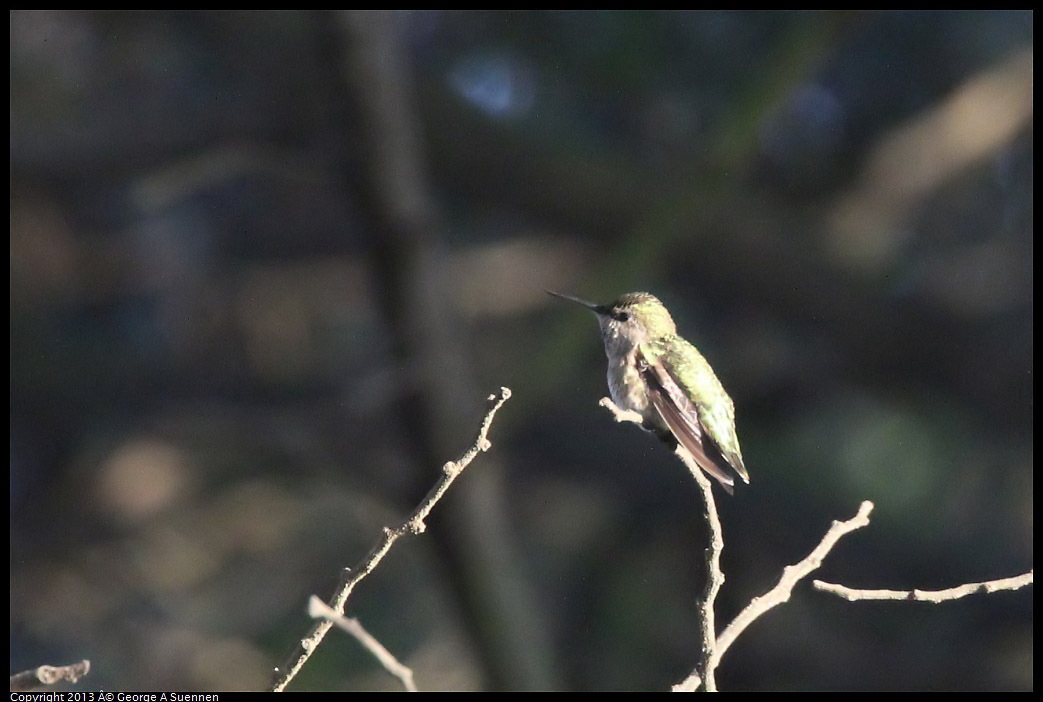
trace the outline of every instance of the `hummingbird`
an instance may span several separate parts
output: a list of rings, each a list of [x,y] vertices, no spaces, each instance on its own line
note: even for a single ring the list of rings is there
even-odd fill
[[[734,472],[745,482],[749,482],[735,430],[734,404],[709,364],[696,347],[677,334],[676,326],[666,307],[654,296],[646,292],[626,293],[610,304],[604,305],[547,290],[549,294],[585,306],[597,315],[608,364],[607,379],[612,400],[619,408],[635,412],[641,416],[643,428],[654,433],[672,448],[682,446],[704,472],[716,479],[727,493],[733,494]]]

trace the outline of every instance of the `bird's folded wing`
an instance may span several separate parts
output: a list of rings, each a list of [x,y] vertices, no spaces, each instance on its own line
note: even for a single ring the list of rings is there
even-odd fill
[[[699,467],[716,479],[730,495],[733,491],[734,480],[707,453],[704,447],[704,433],[700,425],[697,408],[688,398],[663,364],[657,360],[650,363],[639,351],[638,356],[639,367],[645,379],[652,404],[681,445],[692,455]]]

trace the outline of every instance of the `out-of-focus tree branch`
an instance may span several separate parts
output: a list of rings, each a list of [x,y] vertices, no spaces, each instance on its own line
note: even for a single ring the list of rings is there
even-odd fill
[[[406,394],[399,399],[400,412],[417,452],[417,465],[428,463],[452,450],[445,442],[465,429],[477,406],[476,384],[466,335],[450,303],[447,249],[440,215],[430,192],[413,92],[414,82],[400,28],[401,15],[384,11],[347,11],[336,15],[344,49],[343,78],[363,132],[358,140],[366,173],[362,200],[379,235],[372,255],[380,288],[377,295],[391,323],[397,359],[405,366]],[[538,615],[525,573],[520,569],[506,522],[508,512],[500,470],[493,466],[461,489],[439,538],[474,638],[493,688],[542,689],[553,688],[549,636]]]

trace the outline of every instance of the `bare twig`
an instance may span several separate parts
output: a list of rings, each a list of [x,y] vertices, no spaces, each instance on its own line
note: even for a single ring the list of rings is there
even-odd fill
[[[639,424],[643,424],[643,419],[639,412],[631,410],[627,410],[620,408],[608,397],[604,397],[599,401],[599,405],[609,410],[613,415],[614,419],[617,423],[626,422],[631,422]]]
[[[346,568],[342,576],[342,583],[331,601],[331,607],[337,614],[343,614],[346,603],[356,585],[373,571],[395,542],[405,534],[422,534],[426,528],[425,519],[453,482],[480,452],[486,451],[492,446],[487,436],[495,414],[511,395],[510,388],[502,387],[499,396],[491,395],[488,399],[490,406],[485,416],[475,441],[459,460],[447,462],[442,469],[442,476],[404,522],[395,528],[385,527],[383,537],[354,568]],[[324,619],[300,642],[292,663],[286,671],[274,670],[277,677],[272,691],[282,692],[298,673],[333,625],[330,620]]]
[[[841,537],[869,523],[869,515],[873,508],[873,503],[864,500],[854,518],[844,522],[835,521],[818,546],[804,559],[796,564],[785,567],[778,583],[764,595],[753,599],[724,630],[716,640],[716,648],[706,666],[706,670],[715,671],[723,655],[740,634],[755,620],[774,607],[788,601],[793,588],[799,581],[818,568],[825,557]],[[688,678],[672,688],[676,691],[688,691],[697,689],[700,683],[700,672],[698,668]]]
[[[63,680],[75,683],[90,671],[90,661],[85,659],[77,663],[61,666],[42,665],[34,669],[24,671],[10,676],[10,692],[16,692],[30,691],[45,685],[52,685]]]
[[[686,465],[698,484],[703,496],[704,514],[709,530],[709,545],[705,551],[706,569],[706,580],[703,593],[699,600],[700,615],[699,620],[701,636],[701,656],[696,668],[685,682],[693,686],[693,690],[703,683],[707,691],[716,691],[715,670],[719,658],[716,654],[717,646],[714,606],[717,595],[725,579],[723,572],[720,567],[720,557],[724,546],[722,529],[712,491],[712,484],[690,454],[679,444],[674,453]],[[601,398],[600,405],[609,409],[617,422],[632,422],[640,424],[644,421],[639,413],[619,408],[609,397]]]
[[[835,521],[820,543],[808,556],[798,563],[784,568],[783,573],[777,585],[764,595],[753,599],[724,630],[718,640],[717,656],[722,656],[742,631],[763,614],[778,605],[788,601],[793,588],[799,581],[818,568],[824,559],[839,539],[851,532],[869,524],[869,516],[874,506],[871,501],[864,501],[854,517],[846,521]]]
[[[893,600],[922,601],[936,603],[958,599],[974,594],[983,593],[990,593],[1003,590],[1017,590],[1033,583],[1033,570],[1019,576],[983,582],[971,583],[942,590],[893,590],[881,589],[877,590],[857,589],[818,580],[813,581],[813,585],[816,589],[833,594],[850,601],[867,600]]]
[[[716,508],[711,482],[692,457],[680,444],[675,450],[675,454],[684,462],[695,479],[703,495],[704,514],[709,530],[709,545],[705,552],[707,570],[703,596],[699,599],[702,648],[700,660],[693,674],[700,677],[707,692],[717,692],[715,675],[716,663],[719,659],[716,653],[718,644],[716,630],[714,606],[717,595],[726,578],[720,566],[720,557],[724,546],[723,531]]]
[[[403,664],[374,637],[368,632],[356,618],[348,618],[339,614],[322,601],[319,597],[312,595],[309,601],[308,609],[309,615],[316,619],[320,618],[327,619],[351,635],[378,660],[387,671],[399,679],[407,692],[417,692],[412,669]]]

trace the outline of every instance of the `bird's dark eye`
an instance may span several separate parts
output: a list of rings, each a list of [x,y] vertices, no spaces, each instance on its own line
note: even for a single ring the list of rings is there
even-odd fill
[[[615,316],[616,321],[625,322],[629,320],[629,314],[625,312],[618,312]]]

